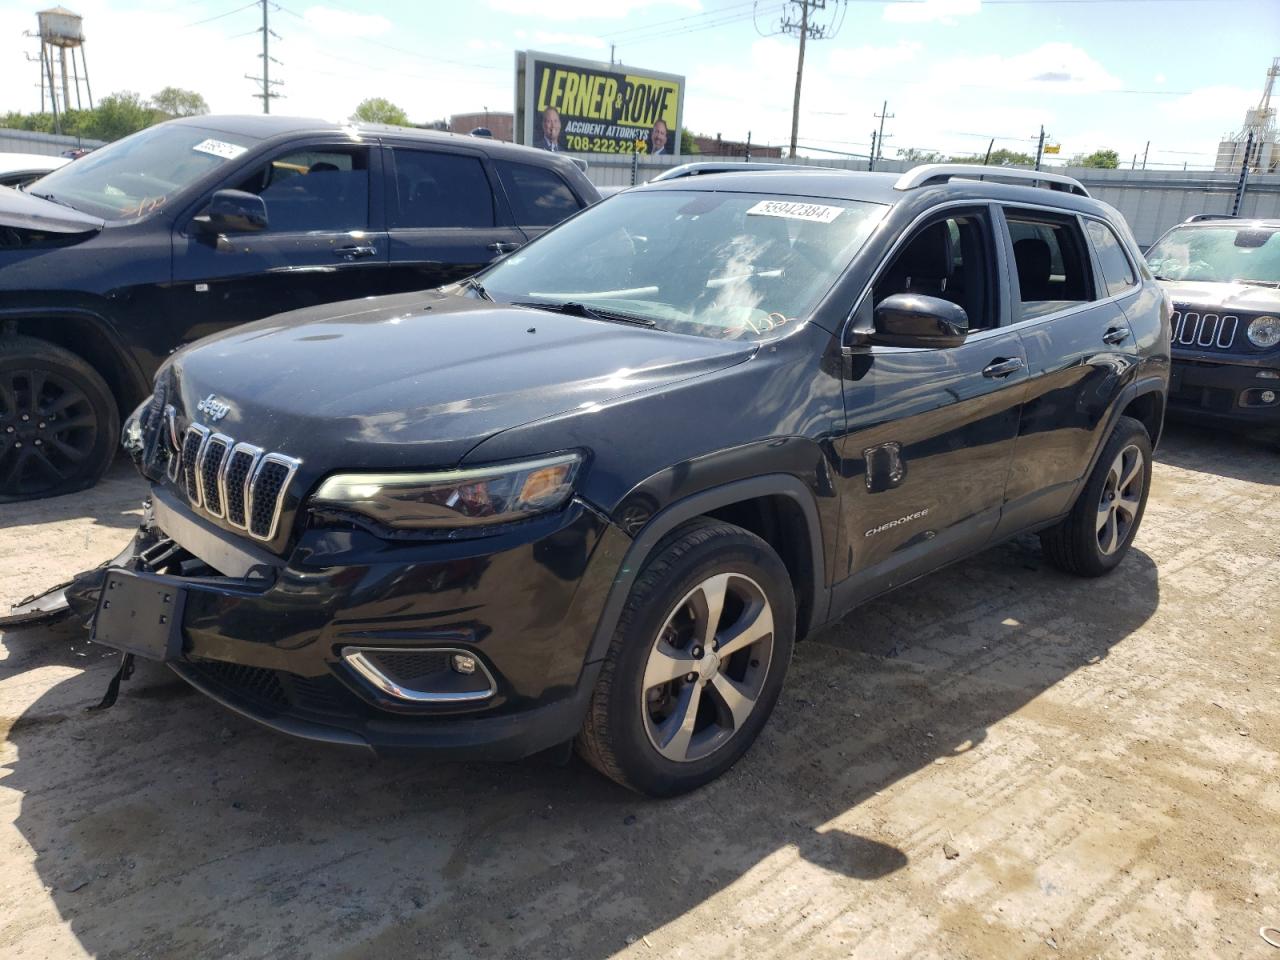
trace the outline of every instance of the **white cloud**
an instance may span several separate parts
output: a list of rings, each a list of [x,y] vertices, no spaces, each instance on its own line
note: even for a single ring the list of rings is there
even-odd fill
[[[901,41],[893,47],[877,47],[865,45],[854,48],[833,50],[828,61],[829,68],[834,72],[841,75],[861,78],[883,74],[890,69],[914,60],[923,48],[922,43],[911,41]]]
[[[701,0],[528,0],[527,0],[489,0],[489,5],[499,11],[543,20],[572,21],[609,19],[616,20],[625,18],[639,11],[662,7],[675,8],[696,12],[702,9]]]
[[[955,23],[958,17],[980,14],[982,0],[920,0],[920,2],[910,2],[890,3],[884,9],[883,18],[888,21],[902,23],[915,23],[938,22],[950,25]]]
[[[321,6],[314,6],[305,10],[304,19],[308,25],[322,34],[344,37],[372,37],[384,34],[392,29],[392,22],[379,14],[363,14],[344,11]]]
[[[536,30],[533,35],[533,42],[544,47],[560,47],[564,46],[579,47],[600,50],[607,48],[608,44],[600,37],[583,34],[576,34]]]
[[[1068,43],[1055,42],[1045,44],[1025,52],[1008,56],[993,54],[976,57],[961,57],[937,62],[931,70],[932,82],[955,87],[988,87],[1008,92],[1069,93],[1074,94],[1093,93],[1120,88],[1120,81],[1084,50]]]
[[[1246,110],[1257,103],[1257,90],[1229,85],[1215,85],[1194,90],[1187,94],[1161,103],[1159,109],[1161,113],[1181,124],[1190,123],[1210,124],[1215,122],[1222,131],[1233,130],[1241,124]]]

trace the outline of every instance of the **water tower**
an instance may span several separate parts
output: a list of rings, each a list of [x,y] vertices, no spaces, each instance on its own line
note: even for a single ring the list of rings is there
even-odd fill
[[[39,37],[41,44],[41,111],[45,109],[45,88],[49,91],[50,103],[55,117],[72,106],[72,90],[74,89],[75,107],[82,110],[81,87],[82,81],[89,107],[94,108],[84,52],[83,18],[62,6],[37,12]]]

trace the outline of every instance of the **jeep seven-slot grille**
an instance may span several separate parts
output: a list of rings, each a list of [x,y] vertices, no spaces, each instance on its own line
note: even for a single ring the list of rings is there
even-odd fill
[[[192,423],[183,434],[174,460],[180,467],[170,475],[194,508],[216,518],[225,518],[230,525],[246,530],[254,538],[266,541],[273,539],[276,534],[289,484],[300,462],[281,453],[267,451]]]
[[[1172,315],[1173,345],[1184,347],[1227,350],[1232,347],[1240,322],[1239,316],[1232,314],[1223,314],[1212,311],[1200,311],[1181,305],[1176,305]]]

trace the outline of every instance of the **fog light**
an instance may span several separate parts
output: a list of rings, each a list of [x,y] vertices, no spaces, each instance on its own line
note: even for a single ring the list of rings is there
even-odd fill
[[[1260,395],[1261,402],[1265,404],[1271,404],[1276,401],[1277,395],[1273,390],[1263,390]]]
[[[455,672],[460,674],[469,675],[475,673],[477,666],[477,662],[475,658],[469,655],[459,653],[452,656],[452,666]]]

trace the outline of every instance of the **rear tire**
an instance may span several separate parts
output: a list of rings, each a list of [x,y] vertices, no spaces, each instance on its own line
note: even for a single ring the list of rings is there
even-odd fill
[[[1099,577],[1113,570],[1126,555],[1141,523],[1150,486],[1152,455],[1151,441],[1142,423],[1134,418],[1121,417],[1070,513],[1061,523],[1040,533],[1043,552],[1053,564],[1066,572],[1085,577]]]
[[[98,481],[111,464],[119,441],[119,413],[112,393],[102,377],[83,359],[55,344],[28,336],[0,337],[0,502],[13,502],[61,495],[85,489]]]
[[[673,796],[698,788],[724,773],[745,753],[767,721],[781,691],[795,636],[795,597],[786,568],[767,542],[738,526],[702,518],[677,528],[658,545],[635,581],[612,639],[576,746],[580,756],[606,776],[631,789],[653,797]]]

